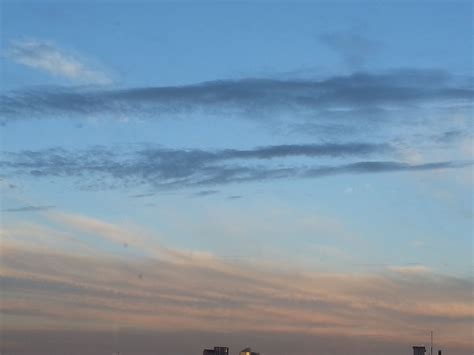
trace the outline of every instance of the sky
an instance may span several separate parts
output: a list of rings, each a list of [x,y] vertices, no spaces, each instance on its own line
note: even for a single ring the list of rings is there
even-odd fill
[[[474,184],[473,97],[473,7],[470,1],[338,1],[278,2],[49,1],[0,0],[0,52],[0,228],[0,330],[2,354],[200,354],[205,347],[230,346],[232,355],[249,345],[263,355],[356,354],[409,354],[413,345],[429,345],[431,330],[435,335],[435,348],[454,355],[473,354],[473,188]]]

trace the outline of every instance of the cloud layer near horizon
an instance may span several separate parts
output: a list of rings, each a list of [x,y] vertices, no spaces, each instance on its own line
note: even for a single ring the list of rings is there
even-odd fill
[[[7,227],[3,230],[2,267],[2,312],[5,325],[2,331],[9,333],[21,330],[21,334],[42,330],[52,334],[70,329],[80,338],[84,329],[101,333],[120,331],[145,335],[151,332],[177,334],[214,333],[217,339],[233,334],[244,343],[246,334],[254,333],[269,336],[313,338],[321,339],[321,348],[331,348],[333,338],[369,340],[375,338],[382,343],[396,342],[407,346],[422,337],[426,329],[438,329],[442,345],[460,353],[471,348],[470,333],[473,316],[471,293],[472,280],[399,267],[371,274],[304,272],[289,269],[285,266],[230,261],[197,251],[178,250],[160,245],[158,237],[121,225],[116,225],[84,216],[42,211],[57,226],[51,231],[44,226],[32,224]],[[31,350],[35,343],[26,346],[18,337],[10,336],[2,351]],[[110,254],[94,244],[113,243],[127,251],[125,255]],[[278,349],[267,343],[266,353],[281,354]],[[200,345],[190,340],[188,351]],[[145,253],[146,257],[135,258],[133,252]],[[148,351],[167,352],[149,348]],[[92,241],[84,235],[94,236]]]

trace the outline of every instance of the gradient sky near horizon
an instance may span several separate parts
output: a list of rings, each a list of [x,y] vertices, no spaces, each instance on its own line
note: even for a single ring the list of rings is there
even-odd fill
[[[199,354],[203,348],[228,344],[233,354],[249,345],[264,355],[345,354],[409,354],[413,344],[428,345],[430,330],[435,331],[435,346],[456,355],[473,353],[473,162],[473,4],[467,1],[410,2],[394,1],[274,2],[6,1],[0,1],[0,34],[1,62],[0,131],[1,242],[0,353],[5,354]]]

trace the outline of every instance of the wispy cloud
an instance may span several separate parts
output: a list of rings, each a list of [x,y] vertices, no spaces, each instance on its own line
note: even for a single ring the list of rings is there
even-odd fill
[[[469,105],[474,95],[472,86],[459,82],[447,73],[435,70],[416,70],[395,70],[379,74],[369,73],[357,73],[346,76],[337,76],[318,81],[258,79],[224,80],[205,82],[199,84],[168,87],[154,87],[108,90],[55,87],[38,90],[33,89],[7,93],[1,96],[1,116],[4,120],[31,117],[39,118],[48,117],[52,114],[56,116],[79,117],[86,115],[128,114],[156,118],[163,114],[199,112],[205,109],[208,113],[252,115],[262,117],[270,113],[290,112],[294,115],[302,111],[328,109],[346,111],[371,108],[375,109],[385,106],[405,106],[419,103],[462,102]]]
[[[77,83],[106,84],[110,84],[113,80],[105,73],[88,65],[76,55],[67,52],[50,41],[34,40],[23,40],[21,41],[13,41],[6,53],[6,57],[17,63],[31,68],[47,72],[52,75],[65,78]]]
[[[39,206],[35,206],[29,205],[31,206],[26,206],[15,208],[13,208],[3,209],[2,212],[32,212],[49,210],[55,208],[55,206],[49,205]]]
[[[202,190],[193,194],[194,197],[204,197],[217,194],[220,192],[217,190]]]
[[[380,50],[382,46],[379,42],[370,39],[360,34],[354,33],[354,31],[348,32],[337,32],[325,33],[319,36],[320,41],[329,48],[341,56],[342,60],[351,68],[355,68],[359,69],[372,57]]]
[[[422,171],[461,168],[472,165],[473,161],[448,161],[413,164],[390,160],[366,160],[328,165],[328,162],[311,165],[281,160],[287,157],[301,156],[308,158],[320,157],[324,158],[361,157],[384,154],[391,151],[390,146],[376,144],[354,143],[341,144],[295,145],[269,146],[246,150],[176,150],[148,147],[131,151],[98,147],[80,151],[70,151],[60,148],[37,151],[26,151],[15,153],[4,153],[0,164],[6,175],[18,176],[25,175],[37,178],[47,177],[66,178],[75,178],[84,186],[96,187],[117,184],[124,186],[148,185],[154,188],[162,189],[219,185],[232,183],[295,178],[313,178],[346,174]],[[270,160],[280,158],[279,165],[272,164]]]
[[[458,142],[467,137],[469,137],[470,133],[466,131],[456,130],[450,130],[439,134],[433,135],[432,138],[436,143],[449,144],[449,143]]]
[[[400,266],[389,266],[389,270],[390,270],[397,273],[404,274],[411,274],[416,275],[423,274],[427,274],[432,272],[432,270],[428,267],[424,265],[404,265]]]

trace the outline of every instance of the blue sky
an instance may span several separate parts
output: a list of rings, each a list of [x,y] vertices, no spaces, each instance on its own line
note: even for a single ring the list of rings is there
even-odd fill
[[[244,273],[263,283],[269,277],[277,294],[316,298],[323,292],[348,292],[338,311],[304,302],[296,310],[287,298],[281,310],[285,325],[259,329],[269,336],[343,336],[349,342],[339,348],[329,341],[323,344],[332,353],[345,352],[355,338],[377,336],[394,354],[401,349],[392,344],[411,344],[437,323],[446,343],[459,353],[472,348],[465,321],[472,318],[465,285],[472,285],[472,188],[473,184],[472,77],[472,5],[468,2],[286,2],[169,2],[1,1],[1,197],[4,277],[12,281],[4,307],[10,349],[16,350],[17,331],[37,331],[40,322],[48,329],[71,329],[111,331],[106,325],[113,315],[100,311],[82,320],[80,307],[100,309],[101,300],[90,301],[88,294],[53,289],[47,297],[65,298],[64,304],[34,313],[46,301],[43,294],[15,304],[18,295],[35,289],[31,274],[47,283],[69,275],[74,285],[99,283],[101,273],[86,281],[81,270],[95,265],[104,275],[103,282],[127,295],[137,287],[127,283],[113,270],[133,270],[156,262],[166,266],[169,273],[149,275],[173,289],[173,303],[185,297],[179,280],[173,283],[172,276],[199,271],[193,284],[193,296],[211,303],[203,285],[225,283],[215,270],[223,270],[231,281],[257,295],[260,289],[240,278]],[[129,296],[115,310],[144,334],[152,330],[169,331],[179,338],[183,333],[205,331],[196,326],[213,308],[193,304],[180,307],[156,300],[156,320],[140,317],[146,306],[129,303]],[[219,328],[231,343],[242,341],[257,302],[239,298],[243,315],[235,315],[227,300],[216,307],[227,312]],[[358,333],[336,316],[347,311],[366,326]],[[399,311],[390,306],[383,288],[387,287],[404,300]],[[379,304],[370,318],[349,307],[355,304]],[[271,292],[260,295],[269,307],[278,307],[281,301]],[[441,294],[427,299],[430,315],[421,310],[423,295],[436,289]],[[425,284],[419,294],[405,295],[412,282]],[[258,320],[272,322],[276,309],[260,313]],[[380,326],[393,311],[401,314],[391,326]],[[301,287],[309,282],[307,278],[321,281],[321,289],[310,285],[305,293]],[[262,340],[266,355],[279,350]],[[189,341],[182,351],[205,344]],[[412,325],[408,334],[401,331],[409,318]],[[328,321],[326,327],[300,325]],[[294,353],[306,354],[309,350],[303,346]],[[358,344],[359,352],[375,352]],[[78,310],[64,315],[66,307]]]

